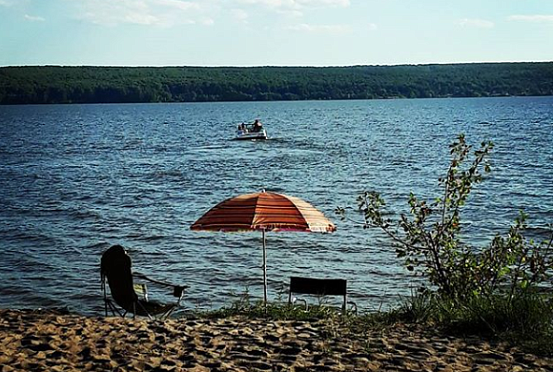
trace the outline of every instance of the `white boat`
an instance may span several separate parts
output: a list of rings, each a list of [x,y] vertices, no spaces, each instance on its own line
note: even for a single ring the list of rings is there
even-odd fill
[[[257,126],[255,124],[243,124],[239,125],[239,128],[236,135],[235,140],[264,140],[268,139],[267,133],[265,129],[261,125]]]
[[[254,132],[249,132],[237,131],[237,136],[233,139],[238,140],[264,140],[268,139],[267,133],[265,129],[261,129],[260,131]]]

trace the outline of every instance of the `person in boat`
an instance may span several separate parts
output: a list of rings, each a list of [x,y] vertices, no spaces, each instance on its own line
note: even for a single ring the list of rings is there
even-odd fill
[[[245,123],[242,123],[238,125],[238,131],[242,133],[243,134],[247,133],[248,131],[246,126]]]
[[[259,119],[256,119],[252,125],[253,129],[253,132],[259,132],[261,131],[263,126]]]

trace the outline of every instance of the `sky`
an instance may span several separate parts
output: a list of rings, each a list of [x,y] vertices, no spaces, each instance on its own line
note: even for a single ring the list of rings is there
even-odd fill
[[[553,61],[553,0],[0,0],[0,66],[46,65],[143,66],[332,66],[531,61]]]

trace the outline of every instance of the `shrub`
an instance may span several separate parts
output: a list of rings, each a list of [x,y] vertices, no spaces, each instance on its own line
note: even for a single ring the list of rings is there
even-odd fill
[[[484,141],[479,148],[471,153],[472,147],[466,143],[465,136],[461,134],[450,146],[451,160],[445,177],[439,179],[439,184],[444,193],[432,202],[420,201],[412,192],[409,198],[410,214],[401,214],[396,221],[387,217],[385,200],[376,191],[366,191],[358,196],[358,208],[364,217],[364,228],[379,228],[390,238],[397,254],[408,270],[423,276],[428,280],[420,290],[420,296],[415,297],[401,308],[403,316],[421,319],[431,319],[445,325],[467,330],[477,330],[494,334],[511,333],[531,335],[550,334],[553,317],[551,302],[540,290],[544,284],[550,287],[551,274],[553,267],[552,246],[553,236],[546,241],[537,243],[524,237],[527,217],[522,211],[504,236],[497,234],[486,247],[473,247],[460,240],[461,212],[474,186],[483,181],[483,175],[490,171],[488,159],[494,143]],[[344,218],[346,209],[338,207],[337,212]]]

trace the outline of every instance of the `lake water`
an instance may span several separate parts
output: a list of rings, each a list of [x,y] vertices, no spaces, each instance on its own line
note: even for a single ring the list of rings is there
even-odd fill
[[[492,157],[493,172],[474,192],[465,211],[464,228],[468,240],[475,245],[487,243],[496,232],[504,232],[522,208],[530,215],[531,235],[545,239],[547,224],[553,222],[553,97],[232,103],[88,105],[0,106],[0,307],[25,308],[64,306],[82,314],[101,315],[103,310],[99,263],[102,252],[116,242],[128,248],[136,270],[156,278],[190,285],[184,303],[188,309],[213,309],[228,304],[247,290],[254,300],[262,298],[261,237],[259,233],[235,233],[193,232],[188,227],[217,202],[236,195],[266,190],[302,197],[324,212],[339,227],[335,234],[268,233],[269,299],[286,300],[285,288],[291,275],[346,278],[351,299],[364,311],[396,304],[415,283],[397,259],[389,241],[376,231],[364,230],[354,223],[340,221],[334,213],[336,206],[355,207],[358,192],[370,189],[380,191],[393,212],[407,212],[409,191],[431,200],[439,195],[437,180],[448,167],[448,146],[460,132],[466,133],[468,142],[476,145],[488,139],[496,144]],[[237,123],[262,118],[271,139],[265,142],[231,141]]]

